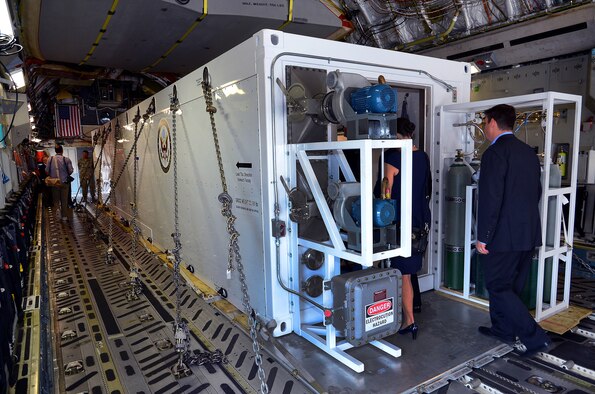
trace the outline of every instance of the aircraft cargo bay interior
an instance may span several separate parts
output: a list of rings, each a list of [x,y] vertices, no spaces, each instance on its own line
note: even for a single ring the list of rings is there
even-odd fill
[[[595,393],[595,6],[589,1],[460,0],[400,1],[303,0],[243,1],[172,0],[0,1],[0,394],[43,393],[428,393],[437,394],[560,393]]]

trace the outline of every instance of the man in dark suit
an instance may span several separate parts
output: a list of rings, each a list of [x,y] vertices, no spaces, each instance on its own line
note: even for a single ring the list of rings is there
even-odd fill
[[[485,135],[492,143],[482,156],[479,185],[477,250],[482,256],[487,289],[489,293],[490,311],[492,327],[479,327],[479,332],[485,335],[496,337],[506,342],[515,342],[518,337],[525,346],[528,354],[543,350],[549,345],[550,341],[546,333],[535,321],[519,297],[528,277],[535,248],[542,244],[539,204],[541,194],[540,171],[539,161],[533,149],[515,137],[511,131],[514,126],[516,115],[515,110],[512,106],[500,104],[485,111],[486,118]]]

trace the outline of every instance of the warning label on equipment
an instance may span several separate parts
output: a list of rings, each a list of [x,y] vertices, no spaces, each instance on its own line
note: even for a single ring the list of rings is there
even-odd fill
[[[394,319],[394,310],[393,297],[385,299],[366,306],[365,331],[370,331],[372,330],[388,324],[393,323]]]
[[[260,213],[259,206],[258,202],[253,200],[240,198],[236,198],[235,203],[238,209],[254,213]]]
[[[285,7],[285,4],[282,2],[262,1],[242,1],[242,5],[245,6],[266,7]]]

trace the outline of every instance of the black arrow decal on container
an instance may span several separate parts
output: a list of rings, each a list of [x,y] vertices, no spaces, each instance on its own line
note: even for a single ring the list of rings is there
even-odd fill
[[[252,163],[242,163],[238,162],[237,161],[236,166],[238,169],[241,168],[252,168]]]

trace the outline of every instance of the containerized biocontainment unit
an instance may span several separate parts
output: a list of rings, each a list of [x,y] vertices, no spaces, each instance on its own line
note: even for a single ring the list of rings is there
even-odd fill
[[[181,242],[183,265],[204,282],[223,292],[236,307],[253,312],[279,335],[296,332],[356,371],[363,371],[363,363],[343,352],[351,347],[371,344],[398,358],[401,349],[381,339],[396,332],[401,324],[400,273],[392,268],[373,268],[396,256],[410,256],[411,218],[412,151],[415,143],[427,151],[434,164],[438,159],[431,147],[439,132],[433,112],[437,106],[469,101],[470,74],[466,64],[264,30],[149,99],[111,122],[120,124],[120,135],[111,134],[102,150],[103,199],[107,198],[110,178],[122,174],[113,194],[116,213],[126,216],[134,215],[140,233],[162,249],[171,249],[174,244],[174,194],[178,196],[180,221],[178,233]],[[389,149],[401,150],[401,196],[374,195],[374,186],[384,178],[383,154]],[[408,116],[417,126],[417,140],[397,139],[397,118]],[[434,288],[434,262],[430,258],[421,281],[423,289]],[[131,161],[125,162],[136,140],[136,176]],[[169,106],[175,97],[180,103],[174,118]],[[171,162],[174,151],[178,159],[177,175],[173,174]],[[430,232],[431,246],[440,232]],[[137,198],[130,206],[135,189]]]

